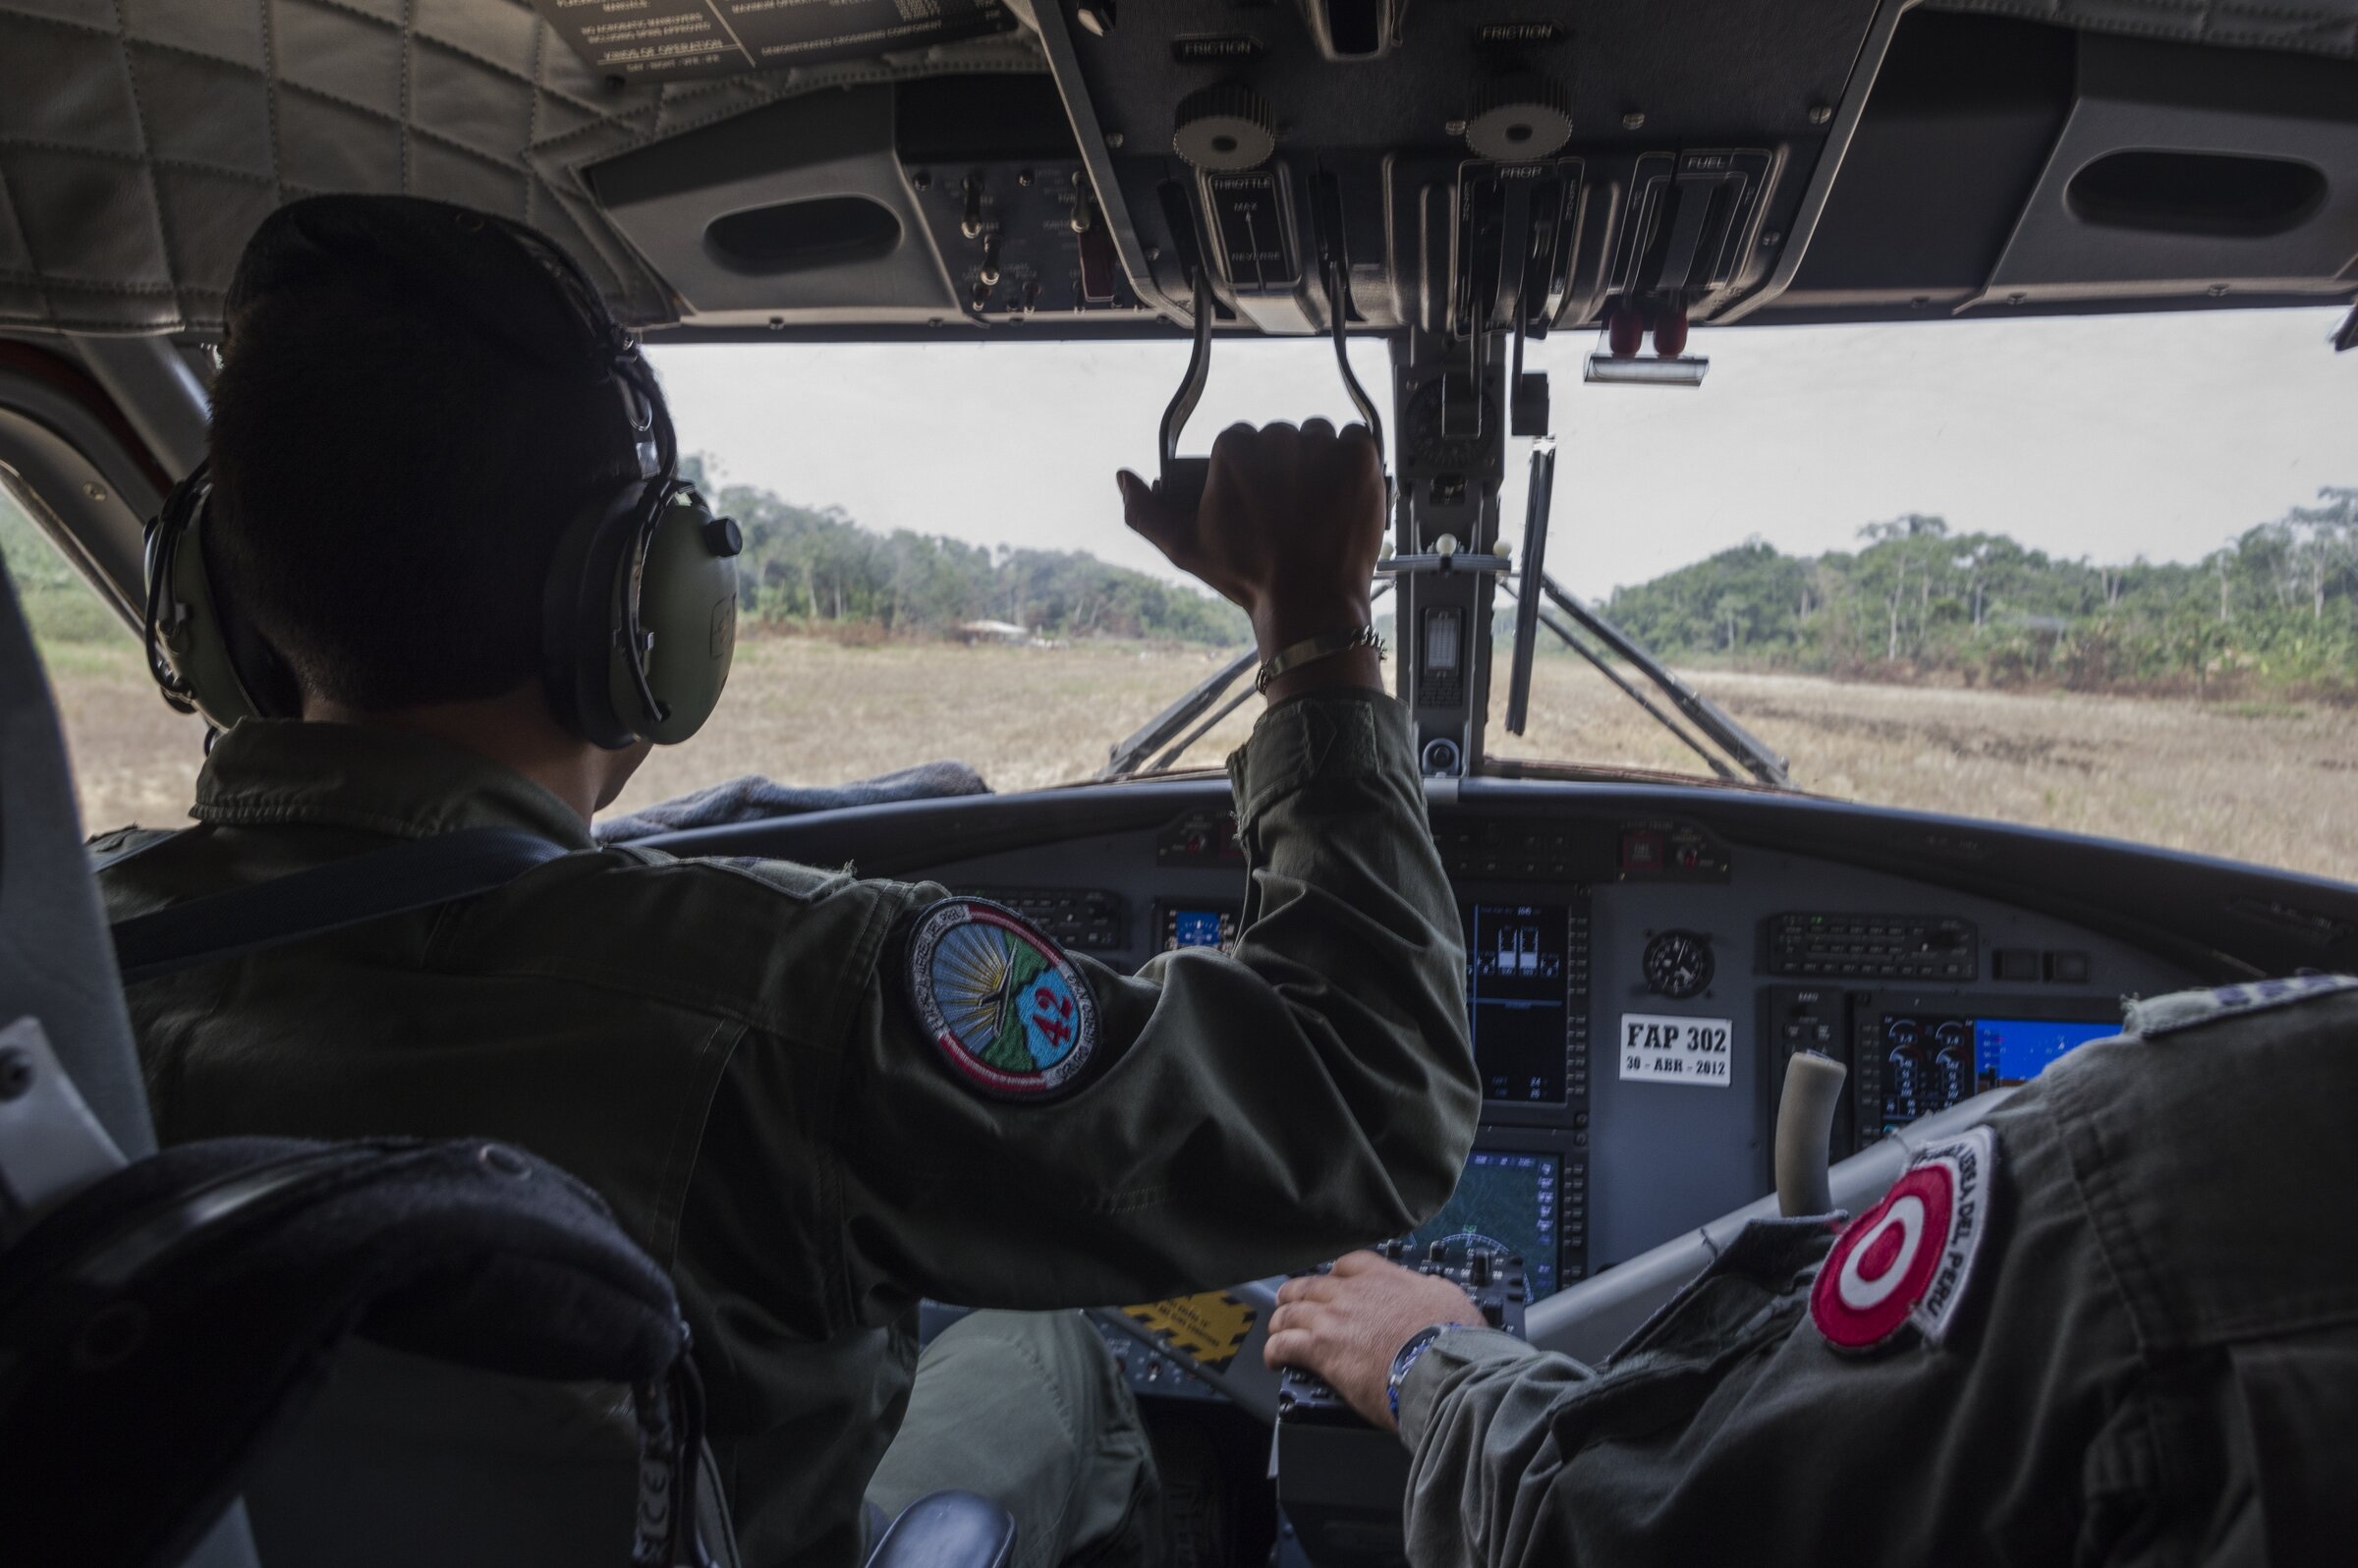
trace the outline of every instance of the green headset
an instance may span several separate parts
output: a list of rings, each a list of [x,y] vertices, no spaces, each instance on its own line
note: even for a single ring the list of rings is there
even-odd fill
[[[566,731],[605,749],[621,749],[643,740],[671,745],[693,736],[716,708],[731,666],[736,634],[738,527],[714,514],[694,486],[678,478],[676,438],[654,375],[631,335],[616,325],[572,257],[532,230],[461,208],[420,202],[438,222],[446,212],[472,235],[503,233],[523,249],[565,301],[568,315],[590,335],[620,399],[639,462],[637,476],[602,489],[569,521],[552,553],[541,603],[541,674],[552,712]],[[201,464],[174,489],[147,529],[145,625],[149,668],[168,702],[224,732],[244,717],[295,717],[299,701],[291,673],[254,628],[226,601],[206,564],[212,487],[208,464]]]

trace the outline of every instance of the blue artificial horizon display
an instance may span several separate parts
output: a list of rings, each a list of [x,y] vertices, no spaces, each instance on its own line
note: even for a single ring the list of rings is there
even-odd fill
[[[1218,947],[1222,945],[1221,917],[1218,911],[1178,910],[1173,912],[1171,918],[1172,936],[1179,947]]]
[[[2119,1035],[2120,1025],[2108,1022],[2090,1023],[2044,1020],[1985,1019],[1975,1021],[1975,1073],[1983,1084],[2008,1085],[2030,1081],[2069,1051],[2079,1045]]]

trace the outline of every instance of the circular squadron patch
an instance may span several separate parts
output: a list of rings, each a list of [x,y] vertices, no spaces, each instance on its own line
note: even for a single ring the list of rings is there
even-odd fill
[[[1018,1099],[1051,1095],[1074,1082],[1096,1049],[1098,1024],[1095,997],[1078,970],[1053,943],[1010,911],[981,898],[951,898],[922,912],[909,946],[907,979],[912,1002],[948,1064],[968,1083],[994,1095]]]
[[[1931,1345],[1945,1339],[1970,1280],[1988,1225],[1989,1193],[1995,1160],[1994,1135],[1986,1127],[1922,1151],[1877,1204],[1849,1223],[1823,1264],[1811,1292],[1812,1317],[1823,1336],[1837,1350],[1864,1351],[1879,1348],[1911,1323]]]

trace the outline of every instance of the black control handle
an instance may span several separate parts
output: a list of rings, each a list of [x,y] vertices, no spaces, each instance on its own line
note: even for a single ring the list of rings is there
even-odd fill
[[[1159,432],[1160,474],[1155,490],[1167,499],[1191,511],[1199,506],[1207,481],[1210,458],[1179,456],[1179,437],[1199,403],[1208,378],[1211,325],[1215,308],[1207,269],[1199,264],[1193,272],[1194,344],[1185,377],[1162,415]],[[1325,279],[1331,320],[1330,331],[1338,367],[1348,396],[1374,438],[1390,492],[1389,465],[1383,450],[1383,425],[1376,406],[1354,373],[1347,358],[1342,276],[1339,266],[1329,266]]]
[[[1209,457],[1180,457],[1177,448],[1181,433],[1200,401],[1208,376],[1213,299],[1207,268],[1199,263],[1193,270],[1193,350],[1184,379],[1163,414],[1159,432],[1160,476],[1155,488],[1165,499],[1191,512],[1199,506],[1207,481],[1210,463]]]

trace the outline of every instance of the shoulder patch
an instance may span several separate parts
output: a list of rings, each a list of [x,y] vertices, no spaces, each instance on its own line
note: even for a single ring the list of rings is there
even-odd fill
[[[1010,910],[986,900],[963,896],[937,902],[918,915],[907,952],[906,981],[911,1002],[948,1066],[971,1088],[996,1098],[1035,1099],[1051,1096],[1073,1085],[1098,1047],[1096,1001],[1084,977],[1057,945]]]
[[[2153,1037],[2232,1018],[2274,1009],[2329,995],[2358,990],[2358,977],[2310,973],[2286,978],[2256,980],[2205,990],[2184,991],[2130,1004],[2124,1034]]]
[[[1849,1223],[1822,1265],[1811,1294],[1811,1316],[1822,1335],[1837,1350],[1857,1353],[1881,1348],[1912,1323],[1927,1344],[1937,1345],[1945,1340],[1968,1287],[1989,1228],[1989,1207],[1996,1157],[1995,1138],[1989,1127],[1979,1127],[1952,1141],[1924,1149],[1878,1204]]]

